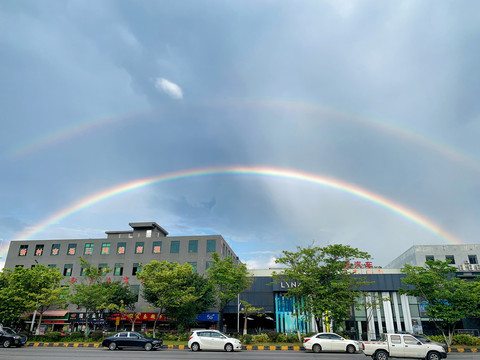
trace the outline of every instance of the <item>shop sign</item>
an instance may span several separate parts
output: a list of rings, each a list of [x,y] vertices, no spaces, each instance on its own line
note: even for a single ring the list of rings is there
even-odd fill
[[[135,318],[135,322],[150,321],[154,321],[157,317],[158,313],[117,313],[108,318],[111,320],[126,321],[131,321]],[[158,319],[160,321],[168,321],[169,319],[163,314],[162,313]]]
[[[201,313],[203,314],[199,314],[197,318],[197,321],[208,321],[217,322],[219,318],[218,315],[218,313]]]
[[[72,323],[85,323],[86,319],[86,313],[69,313],[69,322]],[[88,322],[91,323],[102,323],[106,320],[103,317],[103,313],[93,313],[89,315]]]

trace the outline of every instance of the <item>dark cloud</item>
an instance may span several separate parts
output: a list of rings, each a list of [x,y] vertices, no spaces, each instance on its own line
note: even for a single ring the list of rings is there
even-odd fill
[[[322,175],[359,186],[409,208],[460,236],[466,242],[478,242],[477,202],[480,150],[478,139],[480,114],[478,73],[480,24],[477,20],[478,3],[390,2],[309,1],[284,3],[249,1],[212,2],[186,1],[139,2],[93,1],[4,1],[0,7],[0,75],[2,82],[0,137],[0,161],[2,165],[0,208],[4,217],[0,221],[5,239],[90,195],[138,179],[187,169],[231,165],[276,167]],[[357,245],[383,259],[415,243],[442,243],[446,241],[387,209],[339,190],[282,179],[235,176],[212,176],[161,183],[107,200],[71,215],[37,236],[57,236],[93,232],[125,228],[130,220],[156,221],[173,234],[221,233],[252,263],[271,263],[270,251],[302,245],[340,242]],[[177,85],[174,99],[158,89],[158,78]],[[255,261],[253,251],[260,251],[266,258]],[[35,149],[15,158],[20,149]],[[390,245],[388,254],[383,250],[386,240]]]

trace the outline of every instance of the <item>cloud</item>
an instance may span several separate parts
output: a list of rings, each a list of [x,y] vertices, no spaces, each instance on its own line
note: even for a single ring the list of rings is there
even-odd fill
[[[261,257],[257,258],[254,258],[246,260],[246,264],[248,269],[264,269],[279,268],[280,266],[275,262],[276,258],[272,256],[268,258]]]
[[[172,98],[177,99],[183,99],[183,92],[181,88],[176,84],[166,79],[162,78],[158,78],[156,81],[155,86],[158,90],[160,90],[164,92]]]

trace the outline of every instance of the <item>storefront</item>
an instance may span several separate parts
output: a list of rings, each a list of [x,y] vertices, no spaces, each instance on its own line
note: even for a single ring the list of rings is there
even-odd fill
[[[89,328],[92,330],[97,330],[99,329],[104,330],[106,325],[106,323],[104,312],[90,313],[87,320],[85,312],[70,312],[69,315],[68,321],[70,325],[70,332],[79,331],[84,331],[88,321]]]

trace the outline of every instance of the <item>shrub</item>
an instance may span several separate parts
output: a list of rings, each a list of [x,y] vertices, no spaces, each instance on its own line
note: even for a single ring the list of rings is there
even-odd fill
[[[288,333],[287,336],[287,342],[292,343],[294,343],[298,341],[298,339],[297,334],[293,333]]]
[[[283,343],[287,342],[288,340],[287,336],[284,334],[283,333],[279,333],[277,337],[276,342]]]
[[[95,341],[97,341],[104,338],[103,337],[104,335],[102,330],[95,330],[90,334],[90,338]]]
[[[190,336],[190,334],[188,333],[183,333],[176,336],[178,337],[178,341],[188,341]]]
[[[59,342],[63,337],[63,335],[59,332],[49,332],[45,337],[47,340],[55,342]]]
[[[253,339],[253,343],[264,343],[269,341],[269,338],[267,334],[260,334],[258,335],[254,335],[252,341]]]
[[[267,334],[268,337],[271,342],[276,342],[279,334],[277,331],[268,331]]]
[[[249,334],[245,334],[243,337],[243,340],[244,344],[251,344],[253,339],[253,336]]]
[[[73,341],[76,340],[83,339],[83,337],[84,337],[82,332],[72,332],[69,337],[69,340]]]

